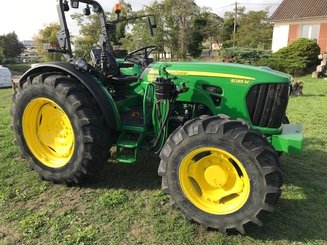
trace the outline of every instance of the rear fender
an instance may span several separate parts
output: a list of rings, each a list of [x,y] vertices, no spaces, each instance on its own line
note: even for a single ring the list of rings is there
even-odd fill
[[[59,62],[51,62],[39,64],[33,67],[26,72],[20,79],[19,84],[23,83],[28,77],[34,74],[38,74],[46,72],[58,72],[64,75],[69,75],[75,78],[82,83],[85,87],[92,95],[96,101],[103,114],[105,121],[108,127],[115,130],[115,129],[119,130],[120,124],[120,118],[118,110],[112,97],[102,83],[93,76],[88,73],[77,70],[73,65],[69,63]]]

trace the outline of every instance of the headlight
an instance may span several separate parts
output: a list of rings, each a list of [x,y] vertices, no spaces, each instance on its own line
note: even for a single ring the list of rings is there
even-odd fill
[[[77,69],[81,69],[86,71],[88,70],[88,66],[86,61],[84,59],[80,59],[80,58],[75,61],[75,66]]]

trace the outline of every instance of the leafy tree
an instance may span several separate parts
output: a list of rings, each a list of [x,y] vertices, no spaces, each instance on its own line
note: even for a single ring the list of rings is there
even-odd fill
[[[4,35],[0,36],[0,48],[1,46],[0,52],[0,56],[2,52],[2,54],[5,58],[14,60],[16,58],[24,51],[25,47],[18,39],[18,38],[15,32],[14,32]]]
[[[261,11],[250,11],[246,13],[241,13],[238,23],[239,24],[236,35],[236,42],[237,46],[252,48],[258,48],[271,49],[271,43],[273,27],[273,24],[269,21],[268,12],[266,9]]]
[[[79,57],[83,57],[83,55],[86,59],[90,59],[90,55],[89,55],[91,50],[97,43],[101,34],[100,23],[98,16],[93,14],[89,16],[84,16],[86,15],[82,14],[77,13],[72,15],[72,19],[76,20],[79,27],[79,32],[80,36],[73,38],[73,43],[75,47],[75,55]]]
[[[189,54],[193,57],[198,57],[201,55],[202,49],[202,43],[207,36],[209,34],[205,33],[205,27],[208,23],[207,19],[203,16],[198,16],[198,17],[194,19],[193,24],[191,30],[189,34],[190,40],[187,47]]]
[[[232,34],[233,36],[234,22],[234,18],[232,17],[228,17],[224,19],[223,25],[221,29],[219,34],[219,38],[223,43],[224,45],[227,42],[232,40],[233,38]]]
[[[196,58],[200,56],[203,48],[204,48],[203,44],[210,44],[209,48],[211,49],[212,42],[214,41],[219,42],[219,31],[222,27],[223,23],[223,19],[217,15],[210,12],[207,8],[202,8],[200,13],[193,17],[193,23],[190,32],[189,31],[187,50],[192,57]]]
[[[226,12],[224,22],[220,32],[220,36],[224,49],[235,45],[239,47],[252,48],[258,48],[271,49],[271,42],[273,27],[274,26],[270,23],[267,10],[257,11],[252,11],[246,12],[244,7],[239,7],[238,11],[236,31],[236,38],[234,44],[234,24],[235,12]]]
[[[37,47],[37,51],[42,58],[43,61],[60,60],[62,59],[62,54],[58,53],[49,53],[47,49],[50,48],[59,48],[59,45],[57,39],[57,34],[60,29],[60,25],[55,23],[50,23],[52,24],[49,24],[39,31],[38,35],[33,38],[35,42]]]
[[[154,37],[149,37],[147,25],[138,21],[133,27],[131,36],[129,37],[130,43],[134,42],[144,44],[143,46],[151,44],[157,45],[159,49],[159,52],[165,54],[166,50],[170,52],[173,58],[177,59],[181,57],[185,58],[188,51],[189,44],[193,38],[192,35],[192,28],[194,33],[195,33],[192,27],[195,22],[195,20],[199,15],[201,9],[195,4],[194,0],[164,0],[161,2],[154,1],[150,6],[143,9],[144,13],[157,15],[157,28],[155,31]],[[199,36],[205,35],[201,30],[201,35],[198,31],[197,34],[196,40],[203,38]],[[193,41],[194,46],[196,41]]]
[[[124,47],[129,50],[134,50],[145,46],[154,45],[158,46],[157,54],[161,53],[164,54],[165,52],[165,47],[167,47],[167,43],[166,41],[168,37],[168,33],[164,31],[164,22],[161,14],[163,5],[155,1],[149,6],[145,6],[141,11],[135,12],[135,16],[148,15],[152,15],[156,16],[156,23],[157,27],[154,31],[154,35],[152,37],[150,34],[150,29],[148,21],[145,19],[138,19],[129,25],[130,30],[122,41]],[[151,22],[155,21],[151,16]]]
[[[224,19],[217,15],[217,14],[210,12],[210,10],[204,8],[202,11],[201,16],[207,20],[207,22],[206,26],[203,27],[203,31],[206,37],[213,37],[218,40],[220,40],[219,35],[220,31],[222,28],[224,23]]]
[[[83,56],[87,59],[91,58],[89,55],[92,48],[97,45],[101,32],[100,20],[97,14],[91,14],[90,16],[86,16],[83,14],[76,13],[71,15],[72,19],[76,20],[79,27],[79,32],[80,36],[76,37],[74,41],[76,48],[75,52],[76,56]],[[122,45],[122,40],[125,36],[126,26],[129,24],[125,21],[122,21],[115,26],[115,32],[111,34],[109,37],[112,45]],[[119,1],[122,7],[122,13],[119,15],[123,16],[132,15],[132,10],[131,5],[122,0]],[[117,18],[113,9],[111,13],[107,12],[108,19],[112,21]]]
[[[3,51],[3,49],[0,45],[0,64],[1,64],[4,58]]]
[[[226,12],[224,16],[224,21],[221,29],[219,33],[220,39],[223,44],[223,47],[226,48],[230,47],[234,45],[234,35],[233,37],[234,32],[234,28],[235,12]],[[240,16],[244,15],[245,9],[244,7],[240,7],[237,12],[238,14],[237,16],[236,31],[239,27],[239,22]]]
[[[125,38],[126,32],[126,28],[129,23],[130,22],[124,21],[118,23],[117,24],[115,28],[115,33],[112,33],[115,35],[111,35],[111,41],[113,45],[122,45],[122,39]],[[119,4],[120,4],[122,8],[122,12],[120,14],[122,17],[122,19],[127,16],[127,17],[132,16],[134,15],[131,4],[127,3],[123,0],[119,0]],[[110,14],[110,18],[111,20],[115,20],[117,15],[116,14],[114,10],[112,10],[112,12]]]

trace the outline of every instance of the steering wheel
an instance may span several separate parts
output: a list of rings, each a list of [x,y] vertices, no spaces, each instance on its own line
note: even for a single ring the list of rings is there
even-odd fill
[[[135,64],[140,65],[144,68],[146,68],[152,61],[149,57],[150,53],[157,49],[157,46],[151,45],[152,46],[147,46],[133,51],[128,54],[124,59],[124,61],[128,61]]]

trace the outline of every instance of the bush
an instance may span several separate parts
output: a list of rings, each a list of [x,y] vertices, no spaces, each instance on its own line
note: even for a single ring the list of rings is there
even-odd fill
[[[294,76],[300,76],[305,74],[311,72],[314,67],[319,63],[318,55],[320,54],[320,49],[318,45],[315,41],[308,39],[302,38],[293,42],[290,46],[283,48],[276,52],[272,54],[269,50],[257,49],[235,47],[223,49],[221,52],[221,57],[224,62],[228,62],[261,66],[267,66],[273,69],[290,74]]]
[[[264,65],[269,66],[274,69],[296,76],[300,76],[310,72],[319,62],[318,56],[320,53],[320,49],[318,45],[315,41],[308,39],[302,38],[293,42],[290,46],[283,48],[276,52],[272,54],[271,59],[261,60],[260,65]]]
[[[8,68],[13,72],[20,73],[21,73],[21,74],[26,72],[27,70],[31,68],[31,64],[7,64],[9,65],[4,65]]]
[[[271,51],[266,50],[262,49],[246,48],[237,47],[233,47],[231,48],[227,48],[222,50],[220,55],[223,61],[225,62],[236,63],[252,65],[258,65],[260,61],[260,60],[267,59],[271,58]]]

